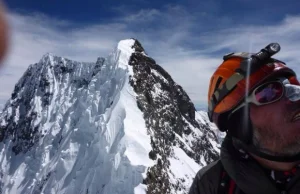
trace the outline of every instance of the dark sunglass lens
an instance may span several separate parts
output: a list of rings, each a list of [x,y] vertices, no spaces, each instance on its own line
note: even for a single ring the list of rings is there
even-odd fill
[[[256,99],[259,103],[269,103],[277,100],[282,96],[283,90],[282,84],[281,84],[278,82],[270,82],[272,83],[267,83],[261,86],[255,91],[255,95]]]

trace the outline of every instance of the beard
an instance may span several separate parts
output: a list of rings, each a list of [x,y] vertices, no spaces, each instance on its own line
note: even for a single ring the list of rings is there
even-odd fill
[[[252,139],[253,145],[263,152],[276,156],[293,156],[300,153],[300,137],[299,130],[295,131],[296,130],[287,132],[283,130],[290,130],[285,128],[279,129],[270,122],[262,126],[253,126],[253,137]],[[283,109],[283,115],[282,119],[283,125],[290,123],[292,119],[291,116],[300,111],[300,101],[290,103],[286,103]],[[273,129],[274,126],[277,130]]]
[[[254,126],[253,131],[253,136],[252,141],[254,146],[262,152],[276,156],[293,156],[300,153],[300,135],[290,135],[289,137],[285,137],[285,136],[275,131],[269,126],[263,127],[264,128],[259,128]]]

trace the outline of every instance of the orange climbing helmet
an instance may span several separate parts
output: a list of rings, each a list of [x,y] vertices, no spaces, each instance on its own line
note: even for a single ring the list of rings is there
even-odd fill
[[[267,80],[272,77],[281,76],[287,77],[290,81],[299,83],[296,78],[296,75],[294,71],[286,66],[284,62],[278,60],[270,57],[280,51],[280,45],[276,43],[271,43],[256,54],[250,53],[232,53],[225,56],[223,63],[219,66],[211,77],[208,93],[208,115],[211,122],[214,122],[221,131],[226,131],[227,127],[228,115],[240,105],[244,100],[248,92],[248,94],[258,86]]]

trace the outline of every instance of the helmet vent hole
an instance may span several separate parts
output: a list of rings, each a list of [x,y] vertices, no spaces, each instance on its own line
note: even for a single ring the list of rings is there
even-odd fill
[[[222,80],[222,77],[218,77],[218,79],[215,86],[214,92],[218,89],[220,84]]]

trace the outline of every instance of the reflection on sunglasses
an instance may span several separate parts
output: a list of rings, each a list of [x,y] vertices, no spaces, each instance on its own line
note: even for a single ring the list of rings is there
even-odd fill
[[[259,87],[255,90],[254,89],[255,98],[257,102],[263,104],[272,102],[277,100],[281,98],[283,93],[283,84],[277,81],[275,82],[273,82],[267,83]]]

